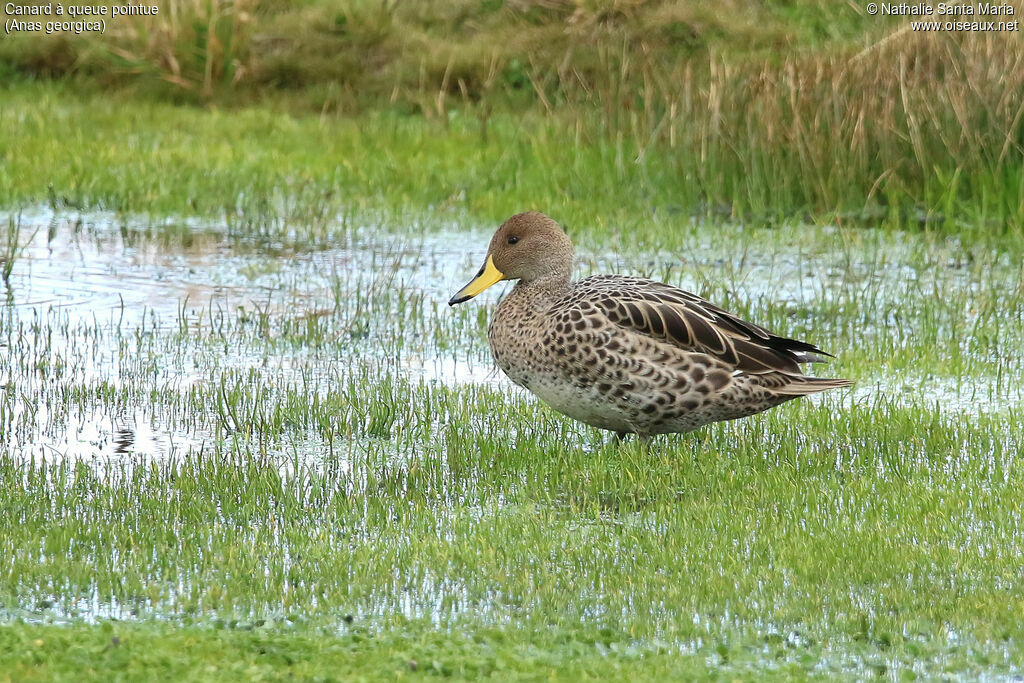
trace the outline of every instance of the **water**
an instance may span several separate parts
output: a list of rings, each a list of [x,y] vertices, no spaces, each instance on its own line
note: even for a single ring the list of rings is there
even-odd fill
[[[306,381],[312,391],[324,392],[344,374],[396,373],[416,380],[495,383],[498,379],[489,360],[468,342],[450,354],[440,356],[421,332],[416,339],[402,339],[407,320],[428,311],[435,315],[471,269],[467,254],[458,252],[453,233],[415,239],[375,234],[371,228],[356,229],[345,243],[330,249],[302,250],[232,241],[223,227],[196,221],[148,221],[101,213],[61,217],[39,209],[21,213],[20,249],[7,288],[1,342],[6,357],[0,367],[0,385],[13,389],[4,416],[7,449],[38,460],[59,458],[99,462],[116,456],[141,461],[187,453],[224,436],[156,400],[149,405],[82,399],[70,406],[55,396],[71,390],[123,392],[144,382],[159,394],[187,392],[191,387],[220,382],[226,372],[254,372],[271,387]],[[261,337],[287,338],[293,328],[312,327],[330,317],[314,353],[298,343],[267,349]],[[401,307],[389,294],[384,306],[375,299],[388,287],[401,293]],[[375,320],[378,311],[388,318],[401,314],[403,320]]]
[[[356,287],[374,284],[385,274],[417,285],[413,288],[439,298],[469,272],[465,254],[453,247],[455,234],[443,233],[415,239],[374,234],[372,227],[354,229],[348,242],[335,248],[303,250],[271,244],[259,245],[229,238],[227,226],[194,220],[147,220],[100,212],[61,217],[43,208],[21,214],[21,249],[8,286],[8,304],[19,310],[58,310],[66,312],[69,320],[138,325],[148,316],[158,318],[164,325],[185,323],[206,311],[270,313],[296,309],[313,316],[332,298],[332,287],[341,282],[347,295]],[[11,216],[0,214],[4,224]]]

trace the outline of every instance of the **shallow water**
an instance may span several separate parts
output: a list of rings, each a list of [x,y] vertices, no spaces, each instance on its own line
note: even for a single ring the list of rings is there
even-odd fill
[[[4,317],[6,360],[0,367],[0,385],[18,389],[5,418],[18,440],[5,439],[9,447],[33,452],[37,458],[52,456],[97,460],[112,456],[165,457],[216,438],[200,429],[183,430],[156,405],[114,410],[99,400],[52,417],[47,398],[55,380],[66,386],[123,388],[144,376],[160,391],[182,391],[231,370],[257,370],[273,384],[314,377],[314,389],[327,390],[323,383],[357,367],[438,382],[493,382],[498,378],[480,353],[439,355],[420,339],[405,341],[397,351],[395,334],[382,346],[362,332],[324,342],[341,348],[336,352],[310,354],[298,344],[271,355],[251,342],[251,330],[274,320],[296,326],[328,316],[342,319],[328,335],[345,336],[346,322],[355,326],[374,313],[381,290],[397,286],[409,303],[401,312],[409,318],[444,301],[473,267],[454,247],[451,233],[416,238],[376,235],[371,228],[353,230],[351,240],[332,249],[305,250],[232,241],[223,227],[194,221],[148,221],[101,213],[64,217],[41,209],[21,213],[20,247],[5,294]],[[44,376],[31,372],[44,364],[60,371]],[[227,337],[209,345],[193,343],[205,336]],[[10,426],[25,422],[29,412],[32,425],[13,431]]]
[[[226,225],[190,220],[148,220],[101,212],[63,216],[44,209],[20,213],[20,249],[7,290],[7,304],[19,310],[64,311],[72,324],[81,321],[140,326],[148,316],[157,318],[164,327],[185,322],[180,318],[200,315],[205,311],[274,313],[294,309],[314,315],[332,300],[332,288],[339,282],[348,290],[380,281],[383,274],[440,297],[462,277],[465,255],[452,247],[452,232],[416,238],[374,234],[372,227],[354,228],[349,241],[332,249],[307,249],[231,239]],[[12,216],[0,213],[4,224]]]
[[[473,303],[450,310],[444,302],[476,269],[488,239],[486,232],[449,227],[415,235],[380,234],[371,226],[353,226],[342,243],[324,250],[230,238],[227,226],[207,221],[123,217],[113,213],[59,214],[39,208],[20,213],[20,248],[6,292],[1,342],[9,346],[0,371],[0,385],[18,388],[4,418],[18,438],[5,440],[9,450],[93,461],[111,457],[165,458],[219,438],[201,421],[173,417],[157,405],[111,408],[102,400],[80,401],[75,410],[55,418],[48,413],[55,383],[67,388],[123,387],[146,381],[156,392],[183,392],[193,385],[221,381],[226,373],[250,373],[272,387],[303,382],[309,390],[327,394],[340,377],[358,373],[451,385],[474,383],[515,390],[490,361],[482,326],[499,293],[489,292]],[[838,231],[823,229],[815,240],[750,249],[745,229],[696,228],[678,251],[652,254],[580,251],[578,271],[640,273],[705,294],[761,321],[758,309],[770,301],[797,323],[818,305],[835,305],[841,324],[863,337],[849,343],[855,348],[901,325],[901,311],[917,298],[957,291],[950,316],[963,306],[965,337],[977,312],[973,296],[983,285],[978,269],[1019,289],[1020,273],[1005,256],[989,255],[990,263],[971,267],[954,241],[924,248],[921,239],[906,235],[875,236],[857,243]],[[925,394],[945,409],[970,413],[992,412],[1022,401],[1019,361],[967,376],[939,377],[917,375],[911,362],[904,371],[860,378],[851,400],[868,400],[880,394],[918,399]],[[1006,323],[1008,342],[1021,339],[1019,312],[1010,311]],[[819,315],[812,330],[829,335],[830,316]],[[296,343],[262,344],[261,336],[268,340],[297,337]]]

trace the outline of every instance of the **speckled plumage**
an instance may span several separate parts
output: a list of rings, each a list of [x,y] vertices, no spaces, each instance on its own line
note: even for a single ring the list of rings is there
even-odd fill
[[[572,245],[556,222],[537,212],[514,215],[499,228],[491,242],[485,267],[450,303],[455,304],[474,296],[493,281],[466,295],[493,264],[490,279],[519,279],[518,283],[497,308],[489,328],[489,341],[497,365],[517,384],[529,390],[561,413],[595,427],[647,437],[654,434],[690,431],[708,423],[749,416],[797,397],[849,385],[849,380],[811,378],[802,373],[799,363],[821,361],[824,354],[811,344],[774,335],[763,328],[740,319],[696,295],[671,286],[636,277],[601,275],[571,282]]]

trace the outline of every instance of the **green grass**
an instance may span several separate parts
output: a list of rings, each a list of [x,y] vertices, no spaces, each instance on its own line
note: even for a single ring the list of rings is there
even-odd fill
[[[867,16],[861,6],[810,0],[770,3],[736,0],[702,8],[683,0],[555,0],[540,2],[446,0],[425,11],[415,3],[372,0],[318,0],[299,4],[240,0],[211,4],[193,0],[152,18],[112,20],[120,30],[77,38],[16,33],[0,44],[0,70],[14,86],[5,125],[35,133],[0,150],[15,179],[51,177],[62,198],[135,211],[228,211],[242,231],[263,229],[265,209],[295,202],[313,214],[290,217],[299,224],[324,218],[315,210],[360,205],[467,206],[472,216],[493,219],[525,204],[592,206],[579,216],[587,222],[637,220],[659,212],[748,221],[808,220],[923,227],[953,235],[966,230],[1019,240],[1024,226],[1024,120],[1018,94],[1024,89],[1024,44],[1017,33],[912,32],[908,20]],[[56,105],[27,82],[38,80],[92,98],[82,111],[49,112]],[[117,174],[150,169],[110,188],[91,163],[79,169],[63,153],[69,145]],[[202,105],[221,113],[184,115],[151,103]],[[220,182],[214,195],[194,185]]]
[[[30,466],[4,459],[1,497],[13,523],[3,537],[6,604],[27,604],[12,613],[31,620],[4,626],[6,671],[59,671],[61,667],[160,666],[179,672],[211,662],[225,676],[236,666],[267,662],[278,671],[334,673],[339,649],[360,672],[385,675],[409,658],[464,675],[498,669],[498,660],[535,675],[550,668],[566,676],[619,662],[652,679],[668,672],[784,670],[863,674],[879,667],[901,673],[1016,671],[1020,604],[1005,594],[1019,579],[1020,472],[1012,437],[1020,413],[967,422],[932,409],[899,407],[882,400],[839,410],[806,405],[655,449],[605,448],[529,403],[469,390],[437,394],[403,388],[401,426],[368,442],[349,439],[340,449],[351,461],[348,473],[330,461],[282,478],[272,460],[257,456],[256,435],[174,463],[140,468],[121,462],[99,476],[87,465]],[[98,602],[130,622],[90,628],[42,627],[56,605],[59,622],[86,617]],[[224,624],[263,635],[218,633]],[[125,651],[110,647],[110,634],[120,634]],[[530,426],[508,438],[512,420]],[[222,660],[221,647],[237,650]]]
[[[21,628],[0,630],[0,655],[6,662],[5,680],[160,679],[250,680],[295,677],[304,680],[351,680],[450,678],[458,680],[492,676],[499,679],[552,680],[638,679],[651,680],[712,678],[707,662],[712,660],[718,678],[751,673],[741,665],[732,665],[732,655],[745,649],[763,652],[770,668],[757,671],[759,679],[808,676],[807,666],[785,661],[794,655],[812,658],[823,649],[817,645],[776,634],[720,646],[705,646],[681,653],[665,644],[642,646],[629,634],[608,629],[563,630],[553,627],[530,629],[482,628],[470,634],[456,630],[440,633],[429,624],[397,618],[385,628],[367,628],[354,622],[341,632],[300,629],[291,624],[232,622],[206,627],[169,627],[158,624],[132,625],[105,622],[99,627],[25,626]],[[870,670],[884,674],[889,667],[879,657]],[[951,661],[966,655],[965,648],[952,647],[949,653]],[[870,646],[863,646],[854,656],[870,656]]]
[[[607,137],[558,116],[495,114],[484,132],[477,118],[454,116],[446,125],[388,112],[347,119],[292,116],[261,108],[228,113],[183,109],[167,105],[93,98],[77,102],[56,86],[19,86],[7,92],[0,107],[0,123],[19,132],[0,141],[0,204],[15,207],[47,202],[56,207],[181,216],[223,216],[232,234],[261,241],[328,243],[353,216],[370,212],[393,227],[415,226],[424,208],[490,224],[526,208],[541,209],[558,218],[582,239],[631,234],[630,242],[653,248],[672,243],[674,233],[691,229],[691,219],[778,223],[808,220],[854,226],[886,225],[1009,244],[1020,242],[1022,166],[995,159],[958,157],[954,148],[941,151],[942,159],[926,156],[906,175],[869,167],[849,175],[839,168],[823,182],[810,159],[775,154],[754,135],[738,140],[693,137],[676,147],[645,148],[646,140],[632,134]],[[907,145],[904,157],[893,147],[893,163],[905,169],[914,152]],[[933,170],[948,166],[956,182]]]
[[[862,673],[878,666],[919,673],[1008,671],[1017,666],[1020,604],[1005,589],[1021,580],[1016,427],[1020,412],[972,420],[915,404],[905,408],[883,397],[851,404],[801,405],[687,439],[661,440],[655,449],[607,447],[526,400],[509,400],[503,392],[393,387],[400,418],[387,430],[375,430],[345,408],[355,393],[380,396],[372,384],[363,382],[340,393],[334,419],[354,433],[335,447],[339,460],[302,462],[286,477],[277,469],[290,449],[272,436],[270,457],[261,455],[260,422],[202,453],[144,467],[114,461],[100,474],[86,462],[36,465],[5,456],[0,497],[12,523],[2,538],[6,604],[29,622],[4,627],[15,642],[55,641],[50,650],[30,646],[3,654],[25,668],[72,665],[80,658],[142,666],[194,639],[182,667],[237,638],[253,649],[270,640],[282,654],[279,671],[313,646],[329,653],[309,671],[332,672],[331,652],[353,648],[367,670],[385,674],[433,643],[442,667],[463,673],[495,666],[490,634],[502,633],[501,656],[536,674],[550,666],[566,675],[581,664],[563,661],[566,646],[598,659],[602,643],[620,657],[653,655],[654,663],[637,670],[652,678],[682,654],[687,667],[725,673],[770,667]],[[33,623],[82,619],[99,604],[130,623],[112,625],[124,640],[157,638],[156,650],[107,651],[112,627],[62,630]],[[222,635],[210,629],[224,623],[266,631],[265,637]],[[218,664],[228,673],[246,649]],[[358,648],[349,633],[370,631]],[[290,391],[267,403],[288,406]],[[530,667],[521,659],[539,649]]]

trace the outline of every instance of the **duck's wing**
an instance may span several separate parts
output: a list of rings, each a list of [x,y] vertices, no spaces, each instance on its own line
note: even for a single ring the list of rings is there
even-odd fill
[[[746,321],[694,294],[671,286],[641,278],[618,276],[594,276],[577,282],[576,293],[606,316],[610,322],[688,350],[705,353],[718,359],[735,370],[756,374],[779,372],[795,375],[803,375],[798,363],[823,362],[828,355],[812,344],[779,336],[758,325]]]

